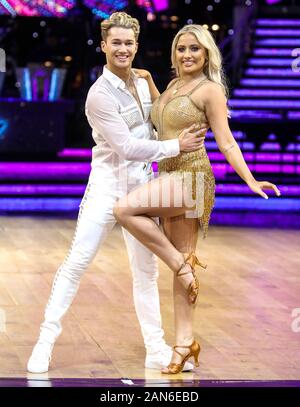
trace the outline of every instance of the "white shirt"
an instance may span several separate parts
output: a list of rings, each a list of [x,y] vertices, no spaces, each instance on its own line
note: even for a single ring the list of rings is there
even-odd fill
[[[150,119],[151,99],[147,81],[141,78],[133,77],[143,110],[142,112],[136,100],[126,87],[123,80],[104,67],[103,73],[91,87],[88,93],[85,109],[87,118],[92,130],[93,138],[96,144],[92,150],[92,168],[90,176],[90,182],[102,184],[104,180],[114,181],[116,185],[120,183],[120,179],[128,178],[127,183],[139,183],[143,181],[145,176],[145,162],[158,161],[164,158],[177,156],[180,152],[178,139],[162,141],[156,141]]]

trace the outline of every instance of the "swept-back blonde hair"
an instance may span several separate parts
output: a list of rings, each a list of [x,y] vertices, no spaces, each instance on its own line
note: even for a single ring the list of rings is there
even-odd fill
[[[140,31],[140,27],[139,23],[137,19],[132,17],[126,13],[124,12],[115,12],[107,19],[102,21],[101,24],[101,36],[104,41],[106,41],[108,35],[108,31],[113,27],[120,27],[124,28],[131,29],[133,30],[136,41],[138,40],[138,38]]]
[[[214,39],[210,32],[205,28],[200,25],[195,24],[191,24],[183,27],[176,35],[172,43],[171,54],[172,68],[174,68],[178,77],[179,75],[179,71],[178,66],[176,62],[176,50],[179,39],[181,35],[188,33],[193,34],[199,43],[205,48],[207,56],[207,60],[204,66],[203,72],[207,77],[210,80],[221,85],[223,91],[226,97],[228,97],[228,89],[222,65],[222,57],[219,49],[216,44]]]

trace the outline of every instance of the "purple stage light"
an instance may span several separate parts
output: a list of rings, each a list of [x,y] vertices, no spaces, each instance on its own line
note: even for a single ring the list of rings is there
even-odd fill
[[[263,36],[263,37],[267,36],[271,36],[278,37],[276,36],[283,37],[285,36],[290,37],[299,37],[300,35],[300,30],[298,29],[267,29],[259,28],[255,30],[255,34],[258,36]]]
[[[169,5],[169,0],[153,0],[154,7],[155,11],[159,12],[164,10],[168,9]]]
[[[78,185],[60,185],[62,184],[52,185],[46,184],[42,185],[32,184],[26,185],[22,184],[16,185],[8,184],[10,185],[0,185],[0,195],[18,196],[25,195],[30,195],[32,196],[39,195],[74,196],[83,196],[86,188],[86,184]],[[248,195],[253,193],[247,185],[239,184],[227,184],[217,183],[216,188],[216,194],[229,195],[235,194],[242,195]],[[300,186],[296,185],[281,185],[279,186],[282,196],[300,196]]]
[[[255,41],[255,44],[261,46],[290,46],[295,47],[300,45],[300,39],[295,38],[291,39],[277,38],[267,38],[263,39],[260,39]]]
[[[299,144],[291,143],[286,147],[286,151],[298,151],[296,152],[300,151],[300,146]]]
[[[256,56],[291,56],[292,52],[292,49],[288,49],[272,48],[256,48],[258,49],[254,49],[253,54]]]
[[[92,153],[91,149],[87,149],[81,148],[83,149],[66,148],[58,153],[58,157],[63,158],[71,157],[74,158],[81,157],[86,158],[90,158],[92,157]]]
[[[217,197],[215,207],[215,209],[219,209],[240,210],[240,209],[253,211],[258,210],[267,211],[267,212],[276,210],[277,211],[300,211],[300,199],[293,199],[285,198],[287,199],[277,198],[270,198],[267,200],[260,198],[256,198],[230,197]]]
[[[87,178],[90,172],[90,163],[47,163],[9,162],[4,163],[0,163],[0,179],[70,179],[77,180],[81,177]]]
[[[267,108],[300,108],[300,101],[290,100],[268,100],[254,99],[256,100],[250,99],[231,99],[229,101],[228,100],[229,106],[238,107],[253,107],[260,108],[258,107]]]
[[[281,2],[281,0],[265,0],[268,5],[276,4]]]
[[[248,65],[253,66],[277,66],[281,67],[288,66],[292,66],[293,61],[292,57],[291,59],[283,58],[285,59],[269,58],[249,58],[247,62]]]
[[[265,212],[279,211],[288,212],[295,212],[300,210],[300,199],[294,198],[273,198],[271,197],[267,200],[257,197],[223,197],[217,196],[214,209],[217,211],[220,210],[241,210],[243,211],[248,210],[253,213],[258,210]],[[80,198],[38,198],[0,198],[0,211],[11,211],[46,212],[65,212],[78,211],[81,200]]]
[[[262,144],[260,148],[261,151],[281,151],[281,147],[279,143],[274,143],[266,142]]]
[[[34,184],[26,185],[22,184],[14,185],[11,184],[7,185],[0,185],[0,194],[5,195],[64,195],[62,196],[71,195],[83,195],[86,187],[86,185],[77,185],[45,184]]]
[[[264,162],[284,163],[288,162],[289,163],[300,163],[300,154],[293,155],[295,154],[281,153],[271,153],[249,152],[244,152],[243,155],[246,161],[251,162],[252,161],[266,163]],[[221,152],[210,152],[209,150],[208,155],[210,161],[226,161],[226,159]]]
[[[280,120],[282,119],[282,115],[281,113],[277,113],[266,111],[246,110],[233,110],[231,113],[231,118],[235,119],[242,118],[264,119]]]
[[[300,162],[300,155],[289,154],[283,153],[276,154],[268,153],[262,153],[257,152],[253,153],[244,153],[246,160],[252,160],[264,162],[265,161],[275,161]],[[92,156],[91,149],[79,149],[76,148],[72,149],[66,149],[57,154],[61,158],[91,158]],[[208,156],[209,154],[210,159],[215,160],[215,161],[225,159],[223,155],[219,152],[211,151],[209,149],[217,150],[217,145],[215,141],[206,141],[205,145],[208,150]],[[253,144],[248,142],[241,141],[237,144],[239,144],[245,152],[248,149],[252,151],[253,149]],[[233,134],[236,140],[243,140],[243,133],[239,132],[233,131]],[[273,143],[269,143],[271,151],[274,145]],[[156,171],[157,164],[153,162],[153,166]],[[298,112],[298,119],[300,116],[300,112]],[[212,132],[212,139],[214,139]],[[299,147],[300,150],[300,144]]]
[[[81,200],[80,198],[39,198],[35,197],[33,198],[0,198],[0,211],[11,212],[48,212],[63,213],[75,211],[78,211]]]
[[[291,68],[287,69],[276,69],[268,68],[264,69],[258,68],[249,68],[245,70],[245,74],[249,76],[255,76],[260,77],[258,76],[266,77],[270,77],[274,76],[281,77],[279,76],[288,77],[300,77],[300,71],[293,71]]]
[[[44,0],[3,0],[0,4],[0,14],[9,14],[13,16],[17,15],[24,16],[29,16],[34,17],[38,16],[53,17],[62,17],[66,15],[70,9],[74,7],[75,3],[75,0],[50,0],[52,1]]]
[[[300,98],[300,90],[289,90],[257,89],[235,89],[234,92],[234,96],[238,96],[259,97],[291,97]]]
[[[300,112],[298,111],[296,112],[288,112],[288,115],[287,116],[289,120],[300,120]]]
[[[84,0],[84,4],[89,8],[90,8],[92,12],[95,16],[99,18],[106,19],[113,13],[117,11],[119,11],[123,9],[128,5],[128,1],[124,0]]]
[[[290,27],[300,26],[300,19],[257,19],[256,24],[259,26],[292,26]]]
[[[15,163],[12,162],[8,163],[0,163],[0,180],[20,180],[37,179],[74,180],[87,179],[90,172],[90,164],[86,163]],[[300,174],[300,164],[291,165],[289,164],[256,164],[250,163],[249,166],[250,170],[256,171],[258,173],[262,172],[269,173],[273,173]],[[234,171],[228,163],[212,163],[212,165],[215,175],[222,177],[226,175],[226,173],[234,173]],[[274,143],[271,143],[273,151],[274,151]]]
[[[300,174],[300,165],[280,164],[249,164],[248,166],[251,171],[255,171],[257,173],[272,173],[291,174],[296,174],[294,175]],[[235,173],[234,169],[228,164],[226,167],[225,171],[229,174],[230,173]]]
[[[286,79],[264,79],[246,78],[242,78],[240,82],[241,85],[252,86],[257,87],[264,86],[271,87],[269,86],[276,87],[300,87],[300,80]]]
[[[244,195],[248,195],[253,193],[247,185],[237,184],[223,184],[217,183],[216,188],[216,192],[217,194],[226,195],[231,194]],[[287,185],[289,186],[281,185],[277,185],[281,192],[282,196],[282,197],[287,196],[294,196],[299,197],[300,195],[300,186],[296,185]]]

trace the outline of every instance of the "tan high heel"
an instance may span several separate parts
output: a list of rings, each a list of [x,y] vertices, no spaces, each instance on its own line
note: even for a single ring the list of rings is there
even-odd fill
[[[195,304],[198,296],[199,288],[199,282],[197,277],[195,273],[195,267],[196,265],[200,266],[205,269],[207,268],[207,265],[199,261],[197,257],[194,252],[190,252],[184,261],[183,263],[177,271],[176,273],[176,277],[180,277],[190,273],[194,274],[193,275],[194,279],[189,285],[187,289],[188,295],[189,300],[191,304]],[[180,273],[186,264],[189,264],[192,270],[181,273]]]
[[[162,373],[165,374],[177,374],[181,372],[186,362],[190,357],[194,357],[195,366],[198,367],[199,365],[199,355],[201,348],[199,343],[194,340],[192,344],[189,346],[185,346],[177,345],[173,347],[173,351],[179,354],[180,355],[182,359],[180,363],[170,363],[167,367],[168,371],[164,372],[163,370]],[[176,348],[187,348],[189,349],[189,353],[185,356],[180,353]]]

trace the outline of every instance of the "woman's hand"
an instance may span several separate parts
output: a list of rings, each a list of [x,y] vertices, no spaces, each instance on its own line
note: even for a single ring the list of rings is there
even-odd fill
[[[268,195],[262,191],[264,190],[262,189],[269,189],[274,190],[275,194],[278,196],[282,195],[276,185],[271,183],[267,181],[258,181],[254,179],[254,180],[251,181],[247,183],[250,189],[254,192],[258,194],[263,197],[263,198],[268,199]]]
[[[140,69],[134,68],[133,70],[134,74],[140,78],[146,79],[147,80],[151,78],[151,73],[148,71],[144,69]]]

